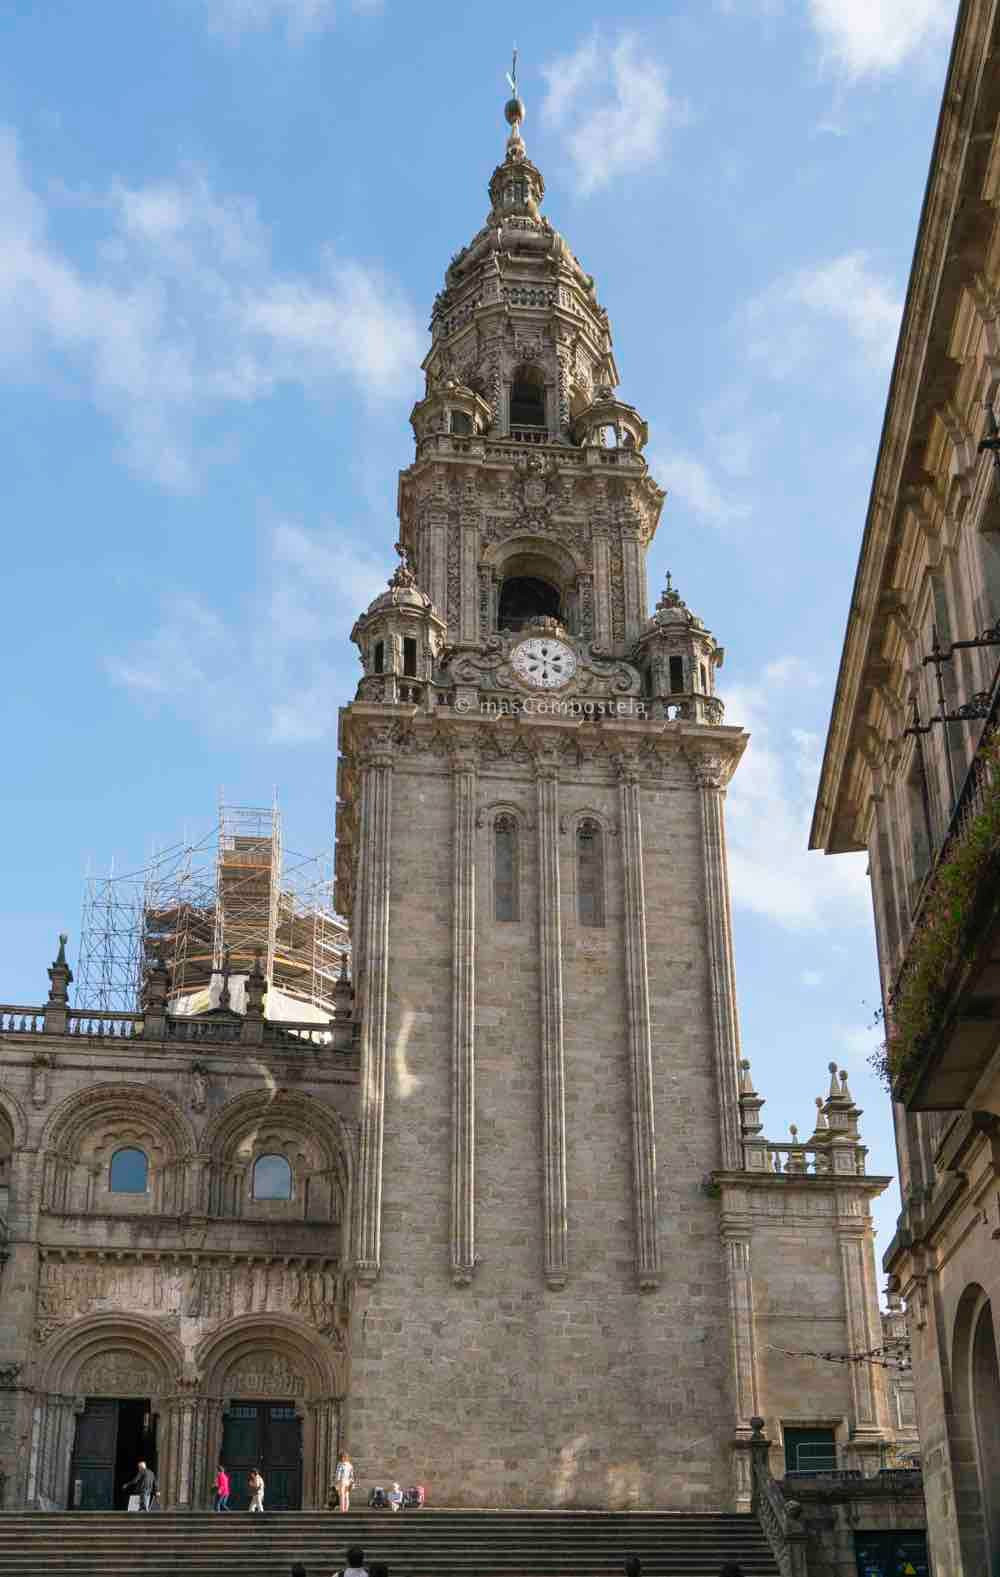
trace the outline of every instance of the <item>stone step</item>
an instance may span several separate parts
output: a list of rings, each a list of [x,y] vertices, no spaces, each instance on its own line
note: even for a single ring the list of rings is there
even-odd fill
[[[738,1559],[747,1577],[777,1577],[777,1568],[756,1520],[731,1513],[619,1512],[426,1508],[397,1515],[364,1509],[344,1515],[326,1512],[225,1513],[0,1513],[0,1577],[39,1577],[57,1570],[78,1577],[264,1577],[288,1577],[293,1561],[302,1561],[310,1577],[327,1577],[344,1564],[347,1545],[360,1543],[370,1560],[384,1560],[392,1577],[604,1577],[621,1572],[626,1553],[640,1556],[645,1577],[716,1577],[723,1560]]]

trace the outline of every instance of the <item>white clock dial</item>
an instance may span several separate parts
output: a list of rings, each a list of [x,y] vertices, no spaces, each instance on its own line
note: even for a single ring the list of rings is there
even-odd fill
[[[511,662],[516,673],[522,681],[534,687],[548,689],[558,688],[566,684],[576,672],[577,658],[572,649],[560,640],[547,637],[532,637],[520,643],[512,653]]]

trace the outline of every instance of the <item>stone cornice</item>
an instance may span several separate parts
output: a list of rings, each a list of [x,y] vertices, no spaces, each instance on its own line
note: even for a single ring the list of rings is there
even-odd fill
[[[849,786],[854,731],[861,719],[868,662],[879,657],[879,606],[898,533],[903,489],[911,483],[931,480],[921,472],[923,443],[915,441],[933,409],[950,396],[957,366],[948,353],[962,270],[973,272],[979,249],[959,245],[956,231],[967,210],[980,206],[983,174],[979,160],[968,157],[972,129],[984,116],[983,95],[998,96],[998,83],[985,73],[994,13],[992,0],[962,0],[959,13],[924,199],[847,626],[810,837],[810,847],[832,853],[860,848],[853,830],[855,811],[843,802]]]

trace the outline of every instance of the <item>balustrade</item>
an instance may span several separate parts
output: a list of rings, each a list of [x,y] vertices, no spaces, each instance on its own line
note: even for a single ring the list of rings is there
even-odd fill
[[[0,1033],[9,1035],[42,1033],[44,1025],[44,1008],[38,1007],[0,1004]]]

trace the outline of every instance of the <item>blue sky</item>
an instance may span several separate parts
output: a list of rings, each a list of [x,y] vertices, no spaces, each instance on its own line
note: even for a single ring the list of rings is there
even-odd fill
[[[432,301],[450,256],[474,234],[489,208],[484,186],[501,155],[509,22],[486,7],[346,0],[8,0],[0,75],[0,415],[4,455],[4,894],[2,999],[40,1001],[57,930],[69,928],[76,958],[83,871],[142,865],[152,848],[212,827],[218,799],[265,805],[277,785],[289,843],[312,852],[332,841],[336,711],[356,682],[350,623],[391,569],[397,471],[412,457],[408,424]],[[954,18],[954,0],[691,0],[608,8],[551,0],[518,33],[527,148],[547,179],[546,212],[586,265],[611,316],[624,396],[650,421],[652,470],[669,494],[649,565],[654,595],[667,570],[728,651],[719,683],[729,714],[754,736],[729,795],[729,825],[742,1027],[771,1138],[809,1128],[831,1057],[848,1068],[876,1170],[894,1169],[888,1102],[866,1068],[877,989],[865,861],[806,854],[808,823]],[[879,1213],[883,1247],[898,1207],[893,1193]]]

